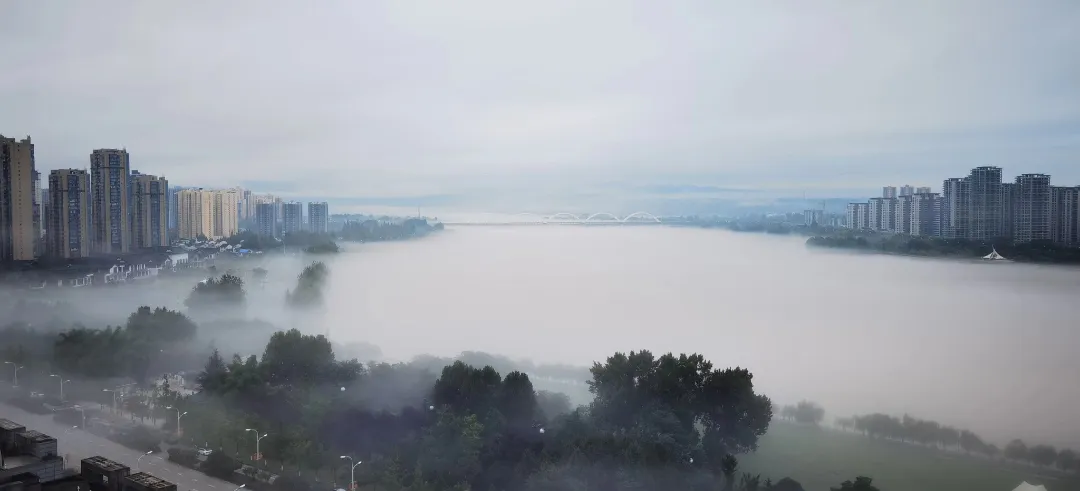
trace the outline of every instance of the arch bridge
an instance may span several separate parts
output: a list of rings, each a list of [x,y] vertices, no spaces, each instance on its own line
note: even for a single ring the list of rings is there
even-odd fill
[[[599,212],[588,214],[577,214],[566,212],[559,212],[547,215],[525,212],[515,214],[508,218],[504,214],[501,219],[491,213],[491,219],[478,220],[466,222],[453,222],[449,224],[490,225],[619,225],[623,224],[642,225],[659,224],[664,223],[660,218],[648,212],[638,211],[621,217],[613,213],[607,212]]]

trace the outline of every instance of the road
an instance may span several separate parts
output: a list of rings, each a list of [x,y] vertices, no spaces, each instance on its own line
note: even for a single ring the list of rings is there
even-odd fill
[[[145,457],[139,452],[116,443],[78,429],[74,429],[55,422],[51,414],[41,415],[30,413],[6,404],[0,403],[0,418],[6,418],[26,427],[50,435],[58,440],[58,453],[69,461],[65,465],[70,468],[78,468],[78,462],[87,457],[99,455],[128,466],[133,472],[143,471],[176,484],[178,491],[234,491],[238,485],[207,476],[199,472],[168,461],[165,453],[155,453]]]

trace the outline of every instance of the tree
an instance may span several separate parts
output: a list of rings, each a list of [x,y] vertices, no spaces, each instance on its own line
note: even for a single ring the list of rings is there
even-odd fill
[[[323,262],[314,262],[303,270],[297,279],[297,285],[295,289],[286,293],[286,300],[287,304],[293,307],[308,308],[321,305],[323,298],[322,290],[329,276],[329,271]]]
[[[1070,449],[1063,449],[1058,453],[1055,465],[1060,469],[1067,472],[1076,469],[1078,464],[1076,453]]]
[[[161,307],[152,310],[149,306],[142,306],[129,316],[126,326],[127,333],[138,339],[147,341],[154,344],[187,341],[194,339],[198,326],[182,313]]]
[[[218,278],[211,278],[197,284],[192,290],[184,304],[190,309],[201,309],[225,307],[232,308],[242,306],[245,301],[244,281],[236,276],[227,273]]]
[[[197,380],[201,388],[209,393],[220,393],[225,386],[226,380],[228,373],[225,363],[218,350],[215,348],[209,358],[202,372],[198,375]]]
[[[801,401],[796,405],[793,416],[795,421],[800,423],[817,425],[824,419],[824,409],[815,403],[808,401]]]
[[[1007,458],[1018,461],[1029,461],[1028,453],[1029,451],[1027,445],[1022,440],[1014,439],[1006,445],[1003,451],[1003,455]]]
[[[872,485],[872,479],[868,477],[860,476],[856,478],[854,482],[850,481],[844,481],[839,488],[831,488],[832,491],[880,491],[878,488]]]
[[[1033,464],[1044,466],[1050,466],[1054,464],[1058,456],[1058,452],[1053,446],[1045,445],[1035,445],[1028,450],[1028,458]]]

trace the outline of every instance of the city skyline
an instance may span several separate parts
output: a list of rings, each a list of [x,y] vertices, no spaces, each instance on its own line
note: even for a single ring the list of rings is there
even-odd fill
[[[602,208],[705,210],[695,202],[725,198],[720,188],[755,191],[760,196],[871,196],[881,182],[930,182],[983,165],[1013,168],[1034,166],[1064,182],[1078,182],[1080,105],[1069,60],[1080,55],[1080,7],[1070,2],[1041,2],[1037,8],[1005,1],[951,2],[928,9],[906,2],[821,6],[809,14],[803,5],[705,5],[680,10],[608,0],[588,5],[561,1],[512,8],[499,2],[474,0],[457,5],[328,4],[300,15],[287,9],[249,16],[261,4],[239,0],[226,8],[206,2],[141,6],[138,22],[120,22],[102,38],[93,27],[132,15],[126,1],[108,0],[77,6],[24,2],[7,10],[0,40],[19,49],[10,63],[20,68],[0,92],[0,131],[33,134],[41,146],[38,171],[82,167],[85,148],[128,147],[175,184],[221,188],[239,186],[302,201],[324,199],[341,210],[353,199],[486,210],[512,210],[574,206]],[[659,193],[643,187],[698,187],[693,193]],[[95,78],[84,77],[86,63],[99,63]],[[304,32],[300,45],[279,33]],[[215,49],[227,39],[231,50]]]

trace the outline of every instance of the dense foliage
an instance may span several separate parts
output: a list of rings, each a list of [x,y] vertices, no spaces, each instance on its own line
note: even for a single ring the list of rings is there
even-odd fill
[[[737,477],[737,454],[754,450],[772,415],[769,398],[754,393],[751,374],[743,369],[716,369],[699,355],[654,356],[647,351],[615,355],[591,368],[590,390],[596,396],[590,405],[570,411],[565,401],[544,404],[526,373],[500,373],[490,366],[475,367],[459,361],[442,369],[438,377],[411,364],[363,366],[355,361],[338,361],[325,337],[304,335],[295,330],[274,334],[262,357],[236,358],[229,364],[217,353],[211,356],[199,378],[204,390],[196,399],[177,401],[189,413],[184,424],[197,441],[203,439],[252,451],[246,428],[258,428],[269,435],[260,445],[268,459],[307,469],[340,469],[338,455],[351,455],[365,464],[357,469],[359,485],[379,483],[388,489],[714,489],[719,482],[734,487],[744,482],[753,489],[766,489],[759,476]],[[553,417],[544,406],[566,414]]]
[[[329,274],[328,268],[321,262],[315,262],[304,268],[297,278],[297,284],[294,290],[286,292],[286,302],[289,306],[301,308],[305,308],[314,307],[322,304],[323,298],[323,288],[328,278]]]
[[[823,408],[815,403],[808,401],[802,401],[795,405],[787,405],[782,408],[780,414],[782,419],[788,420],[800,423],[817,425],[823,420],[825,412]]]
[[[1008,239],[1000,239],[992,241],[979,241],[960,239],[946,239],[934,237],[915,237],[903,235],[847,232],[812,237],[807,240],[807,246],[845,249],[919,256],[970,258],[981,258],[995,249],[1007,259],[1016,261],[1050,263],[1080,263],[1080,249],[1058,245],[1048,241],[1034,241],[1022,243],[1014,243]]]
[[[1064,471],[1080,470],[1080,463],[1075,452],[1069,449],[1058,450],[1048,445],[1037,445],[1030,448],[1020,439],[1012,440],[1003,450],[987,442],[978,435],[968,430],[960,429],[933,421],[924,420],[905,415],[900,418],[879,413],[847,418],[838,418],[835,423],[842,428],[861,432],[870,437],[883,438],[908,443],[959,450],[967,453],[995,457],[1001,456],[1015,461],[1048,467],[1054,466]]]
[[[213,277],[201,282],[194,287],[185,302],[186,306],[191,309],[215,309],[220,308],[235,309],[244,305],[246,294],[244,288],[244,282],[242,278],[227,273],[219,277]]]
[[[442,229],[442,225],[431,226],[425,219],[412,218],[400,221],[387,219],[377,220],[367,220],[360,222],[348,222],[344,226],[340,236],[347,240],[362,242],[401,240],[422,236],[434,231]]]

